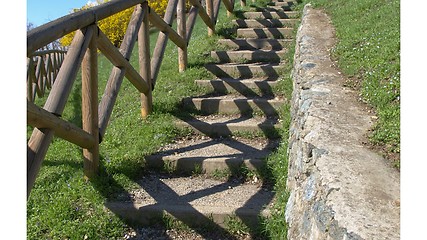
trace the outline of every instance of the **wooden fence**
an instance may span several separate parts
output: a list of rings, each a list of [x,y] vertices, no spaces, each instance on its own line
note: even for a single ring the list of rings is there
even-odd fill
[[[220,7],[221,0],[206,0],[204,5],[198,0],[189,0],[191,7],[186,14],[185,0],[169,0],[163,19],[150,9],[146,0],[113,0],[92,8],[68,15],[31,30],[27,32],[28,81],[27,106],[27,124],[35,127],[27,144],[27,198],[28,198],[48,148],[54,135],[62,138],[83,148],[84,172],[86,178],[90,178],[97,174],[99,165],[99,145],[105,132],[124,77],[126,77],[141,94],[141,113],[143,118],[150,114],[152,107],[152,97],[151,93],[154,88],[167,43],[169,38],[178,48],[179,54],[179,71],[185,71],[187,64],[187,48],[197,16],[199,16],[207,26],[209,35],[213,35]],[[135,8],[120,48],[116,48],[96,25],[97,21],[101,20],[131,7]],[[82,129],[62,119],[60,119],[80,66],[82,74]],[[98,105],[98,49],[114,64],[103,95]],[[34,52],[38,49],[57,39],[73,31],[77,32],[65,56],[63,52]],[[149,28],[150,24],[160,30],[153,54],[150,57]],[[133,49],[136,42],[138,43],[140,69],[135,70],[129,61]],[[40,96],[44,94],[45,88],[52,88],[42,109],[33,103],[36,94]],[[234,0],[222,0],[229,15],[233,12]],[[177,20],[177,30],[171,28],[175,15]],[[61,67],[57,68],[59,59],[63,60]],[[241,0],[242,6],[246,5],[245,0]]]
[[[64,59],[66,51],[60,50],[46,50],[42,51],[38,51],[33,54],[27,58],[27,100],[34,102],[36,96],[43,97],[47,89],[51,88],[58,73]]]

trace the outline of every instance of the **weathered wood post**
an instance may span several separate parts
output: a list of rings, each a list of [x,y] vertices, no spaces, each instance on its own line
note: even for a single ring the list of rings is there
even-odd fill
[[[92,39],[93,32],[91,28],[86,28],[77,31],[69,50],[53,86],[44,106],[45,110],[56,115],[61,115],[65,107],[69,94],[70,93],[76,76],[84,55],[89,43],[88,39]],[[27,151],[27,199],[29,195],[49,146],[53,138],[54,132],[50,129],[41,129],[35,128],[28,142]]]
[[[224,0],[224,5],[225,4],[226,4],[225,2],[229,2],[229,3],[232,7],[233,10],[234,8],[234,1],[236,0]],[[231,17],[233,14],[234,13],[227,8],[226,13],[227,11],[227,17]]]
[[[27,99],[32,102],[34,101],[33,92],[33,79],[36,77],[33,77],[35,73],[34,72],[34,63],[33,58],[31,55],[27,60],[27,69]]]
[[[215,31],[215,24],[217,24],[213,21],[214,17],[213,0],[206,0],[206,11],[212,23],[212,27],[208,27],[208,36],[210,36],[214,35]]]
[[[178,0],[177,13],[177,30],[179,35],[185,40],[186,40],[186,2],[185,0]],[[183,48],[178,48],[178,54],[179,72],[184,72],[187,66],[187,49],[188,41],[186,41],[187,45]]]
[[[166,48],[169,33],[167,32],[159,32],[155,48],[154,49],[151,60],[151,80],[153,85],[155,85],[159,72]],[[177,2],[178,4],[177,0],[169,0],[165,11],[164,20],[167,24],[172,24],[174,16],[176,12]]]
[[[83,149],[84,165],[84,174],[86,179],[90,179],[98,173],[99,167],[99,138],[98,115],[98,72],[97,45],[98,27],[94,24],[87,27],[93,29],[94,33],[84,56],[82,63],[82,126],[83,130],[89,133],[95,138],[95,143],[93,147],[89,149]]]
[[[186,42],[189,43],[196,20],[199,11],[199,7],[193,5],[190,9],[189,11],[188,18],[186,22]]]
[[[142,3],[143,19],[141,26],[138,32],[138,38],[139,58],[140,72],[141,76],[146,82],[148,86],[148,90],[147,94],[141,94],[141,115],[144,120],[152,111],[152,92],[151,69],[150,52],[149,29],[149,23],[148,18],[150,9],[147,2]]]

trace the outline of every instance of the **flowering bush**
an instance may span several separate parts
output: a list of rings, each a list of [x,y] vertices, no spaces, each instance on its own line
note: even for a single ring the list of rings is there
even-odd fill
[[[102,20],[97,23],[99,27],[102,31],[110,40],[117,48],[123,39],[131,16],[133,12],[134,8],[130,8],[125,10],[107,18]],[[155,12],[161,16],[163,16],[169,0],[149,0],[149,5]],[[89,2],[82,7],[77,9],[73,9],[73,12],[78,12],[106,2],[110,0],[98,0],[95,2]],[[66,35],[60,39],[61,46],[69,46],[71,43],[74,36],[75,32]]]

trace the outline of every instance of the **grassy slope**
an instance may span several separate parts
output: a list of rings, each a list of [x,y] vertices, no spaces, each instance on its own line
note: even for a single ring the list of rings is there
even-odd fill
[[[332,19],[333,24],[336,28],[336,34],[339,41],[333,52],[333,56],[338,60],[339,66],[345,74],[353,78],[356,82],[361,80],[360,89],[362,100],[368,103],[374,107],[379,118],[370,137],[372,143],[385,149],[385,154],[395,156],[395,166],[400,167],[400,161],[398,155],[400,151],[400,4],[398,0],[363,0],[351,1],[339,0],[335,1],[321,0],[306,0],[305,3],[311,3],[316,7],[324,7]],[[360,85],[354,82],[350,85]]]
[[[177,54],[177,49],[170,41],[167,48],[153,98],[154,98],[153,114],[146,120],[142,120],[140,116],[140,100],[138,91],[125,79],[122,86],[103,141],[101,145],[101,168],[100,177],[91,182],[87,183],[83,180],[83,166],[81,149],[74,145],[63,140],[55,138],[49,149],[27,205],[27,233],[29,239],[67,238],[76,239],[82,239],[86,236],[90,239],[98,239],[117,238],[122,236],[127,227],[117,216],[105,210],[103,203],[106,199],[120,197],[136,186],[134,180],[144,172],[143,157],[148,154],[152,153],[162,145],[171,141],[179,134],[185,134],[175,129],[172,123],[173,115],[179,112],[178,105],[182,97],[204,93],[203,89],[199,89],[194,83],[194,79],[202,79],[210,76],[203,66],[209,59],[205,54],[215,47],[216,37],[208,38],[206,28],[199,18],[189,47],[189,69],[184,73],[178,73]],[[81,126],[81,80],[78,76],[63,115],[65,119]],[[99,62],[100,98],[108,79],[112,66],[104,56],[100,55]],[[134,66],[138,67],[137,46],[133,52],[131,62]],[[151,39],[151,46],[153,50],[157,36],[154,32]],[[44,99],[40,99],[37,104],[41,105]]]

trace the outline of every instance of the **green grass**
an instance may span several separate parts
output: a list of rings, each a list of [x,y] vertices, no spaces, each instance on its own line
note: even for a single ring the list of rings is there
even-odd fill
[[[331,17],[336,30],[338,42],[332,52],[334,57],[338,60],[339,68],[348,76],[355,80],[351,85],[360,87],[360,93],[363,100],[373,106],[379,118],[370,137],[372,143],[385,149],[385,155],[392,154],[396,155],[400,154],[400,2],[396,0],[369,0],[347,1],[341,0],[335,1],[317,0],[303,2],[311,2],[315,8],[324,8]],[[396,167],[400,167],[400,160],[397,156]]]

